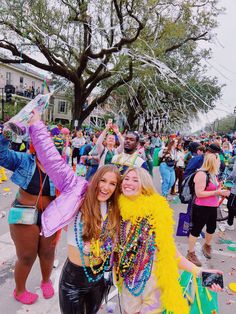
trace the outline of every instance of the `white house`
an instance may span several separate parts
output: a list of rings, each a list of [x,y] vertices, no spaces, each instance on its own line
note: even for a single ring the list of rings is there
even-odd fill
[[[30,68],[23,64],[5,64],[0,62],[0,92],[2,88],[2,93],[0,93],[0,99],[4,97],[4,90],[6,85],[10,85],[14,87],[16,93],[12,95],[15,102],[20,99],[22,101],[29,102],[33,98],[39,93],[44,94],[48,92],[47,88],[45,86],[45,76],[39,72]],[[72,119],[71,102],[68,98],[65,90],[61,90],[56,93],[51,97],[49,106],[44,115],[44,119],[47,121],[61,122],[63,124],[70,123]],[[105,112],[99,107],[97,107],[90,116],[90,117],[86,119],[85,123],[94,126],[101,126],[103,121],[102,116]],[[89,103],[91,101],[92,97],[91,96],[88,100]]]
[[[30,92],[34,91],[34,95],[38,93],[45,93],[44,76],[37,72],[29,68],[22,64],[5,64],[0,62],[0,88],[4,88],[6,85],[10,85],[14,86],[16,94],[23,96],[28,96]]]

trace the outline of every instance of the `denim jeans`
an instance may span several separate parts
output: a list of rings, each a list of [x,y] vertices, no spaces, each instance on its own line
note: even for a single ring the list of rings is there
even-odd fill
[[[169,191],[173,185],[175,181],[175,172],[174,167],[170,167],[164,162],[163,161],[160,165],[159,170],[160,168],[160,172],[162,179],[162,194],[163,196],[167,196],[169,192]]]
[[[94,175],[98,168],[98,165],[91,165],[93,166],[89,166],[87,171],[85,179],[86,179],[88,182],[90,178]]]

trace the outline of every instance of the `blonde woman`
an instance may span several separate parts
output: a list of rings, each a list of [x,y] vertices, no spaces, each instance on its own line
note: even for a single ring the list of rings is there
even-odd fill
[[[195,198],[193,203],[192,212],[192,230],[190,231],[189,242],[189,247],[187,257],[188,261],[189,260],[199,267],[201,264],[195,253],[195,246],[197,239],[201,232],[204,226],[206,226],[206,231],[205,242],[202,248],[202,251],[205,257],[209,259],[211,258],[211,246],[212,238],[216,228],[217,208],[219,204],[219,196],[229,196],[230,191],[222,190],[220,185],[217,179],[217,175],[219,171],[220,163],[219,155],[211,153],[205,155],[203,164],[199,171],[196,174],[194,178],[195,190]]]
[[[173,236],[174,228],[174,223],[172,215],[172,211],[165,198],[157,194],[153,184],[152,178],[146,170],[142,168],[130,168],[125,173],[121,184],[122,194],[119,199],[119,204],[121,213],[120,242],[119,252],[116,262],[115,272],[118,285],[121,289],[122,293],[123,305],[125,314],[153,314],[162,313],[164,308],[168,313],[185,314],[189,313],[187,302],[183,297],[181,288],[178,280],[179,276],[178,268],[186,270],[199,275],[202,270],[189,261],[178,252],[176,248]],[[219,285],[213,285],[212,289],[216,291],[220,290]],[[210,270],[210,272],[220,272],[216,270]]]

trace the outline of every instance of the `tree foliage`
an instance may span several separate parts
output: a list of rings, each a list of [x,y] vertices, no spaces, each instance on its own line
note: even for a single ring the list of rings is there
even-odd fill
[[[127,116],[127,125],[132,128],[137,122],[137,118],[142,116],[141,123],[142,126],[150,125],[150,130],[153,127],[159,131],[166,129],[173,131],[187,125],[191,119],[195,118],[198,111],[207,112],[215,107],[215,102],[221,95],[221,87],[215,77],[211,78],[207,77],[206,70],[201,61],[211,57],[211,51],[203,48],[199,49],[198,41],[210,41],[214,35],[213,30],[217,25],[216,20],[217,15],[223,11],[217,8],[217,1],[208,1],[202,2],[200,6],[198,1],[174,1],[167,3],[167,1],[156,6],[151,18],[152,24],[148,24],[137,41],[130,49],[130,54],[133,58],[134,79],[126,86],[127,93],[122,86],[115,93],[115,97],[111,100],[113,104],[117,101],[117,106],[121,112],[121,106]],[[126,94],[126,100],[123,99]],[[152,25],[156,25],[155,29]]]
[[[216,80],[201,76],[203,70],[199,60],[210,57],[210,51],[198,49],[198,41],[209,41],[214,34],[213,30],[217,25],[216,20],[220,11],[217,6],[218,0],[207,0],[203,1],[191,0],[158,0],[89,0],[40,0],[36,1],[28,0],[2,0],[0,11],[0,49],[9,53],[4,57],[0,57],[0,62],[11,63],[27,63],[62,77],[74,84],[73,118],[78,119],[81,124],[97,105],[103,104],[111,95],[110,102],[113,107],[126,108],[129,124],[136,122],[133,118],[141,114],[146,121],[151,117],[156,117],[157,121],[163,121],[163,114],[166,126],[170,121],[176,124],[176,117],[187,120],[186,113],[193,114],[199,110],[208,110],[214,106],[214,101],[220,94],[220,89]],[[95,95],[90,104],[85,105],[87,97],[91,94]]]

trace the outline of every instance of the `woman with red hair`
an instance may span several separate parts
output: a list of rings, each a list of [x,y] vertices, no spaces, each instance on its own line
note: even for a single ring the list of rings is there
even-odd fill
[[[112,165],[106,165],[98,169],[88,185],[87,181],[82,178],[77,176],[74,172],[63,160],[58,153],[47,133],[46,127],[40,119],[39,115],[35,112],[30,121],[30,135],[36,149],[38,156],[60,193],[60,195],[55,202],[51,203],[42,215],[42,231],[44,235],[49,236],[64,226],[68,225],[67,235],[68,253],[68,257],[63,268],[60,280],[59,289],[59,300],[61,313],[66,314],[76,313],[78,314],[87,313],[94,314],[98,312],[104,298],[107,293],[109,284],[106,279],[105,272],[109,274],[113,264],[113,255],[118,239],[118,235],[120,223],[120,214],[118,205],[119,185],[121,179],[120,174],[116,166]]]

